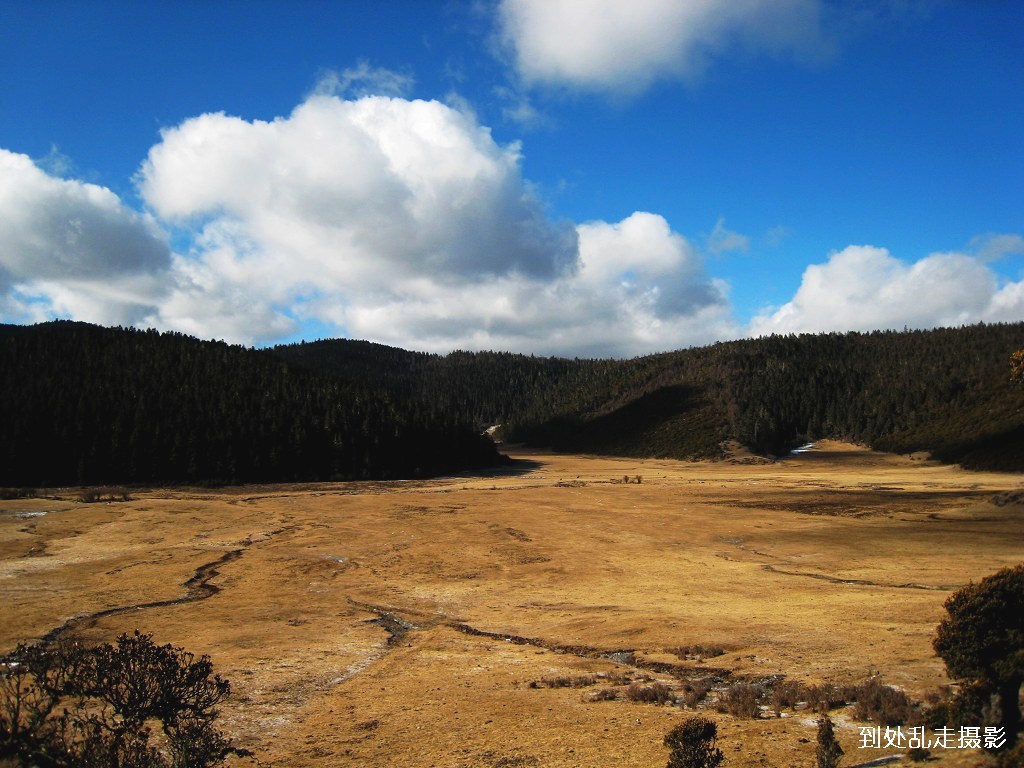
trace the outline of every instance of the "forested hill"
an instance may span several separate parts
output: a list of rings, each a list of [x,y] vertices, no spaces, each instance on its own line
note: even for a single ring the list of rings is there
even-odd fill
[[[506,439],[565,450],[624,455],[686,458],[718,456],[724,439],[736,439],[763,454],[780,454],[802,442],[825,437],[845,438],[894,452],[931,451],[937,458],[970,467],[1024,471],[1024,391],[1010,381],[1009,355],[1024,346],[1024,323],[920,331],[781,336],[716,344],[712,346],[626,360],[569,360],[496,353],[454,353],[444,356],[413,353],[363,342],[329,341],[277,347],[274,352],[291,363],[353,381],[370,381],[396,398],[425,403],[472,418],[476,424],[502,423]]]
[[[46,486],[76,484],[276,481],[415,477],[492,464],[501,459],[493,444],[456,413],[418,408],[415,403],[393,399],[364,376],[346,379],[295,368],[268,352],[198,340],[181,334],[106,328],[64,321],[25,327],[0,324],[0,486]]]
[[[480,432],[488,425],[501,423],[506,440],[575,451],[644,457],[710,458],[722,455],[722,442],[733,438],[763,454],[780,454],[802,442],[824,437],[846,438],[895,452],[927,450],[942,460],[970,467],[1024,471],[1024,389],[1010,381],[1009,355],[1024,346],[1024,323],[917,332],[786,336],[739,341],[628,360],[571,360],[489,352],[428,355],[365,342],[334,340],[256,350],[169,333],[106,328],[63,321],[29,327],[0,325],[0,486],[132,483],[239,482],[416,477],[493,464],[501,458]]]

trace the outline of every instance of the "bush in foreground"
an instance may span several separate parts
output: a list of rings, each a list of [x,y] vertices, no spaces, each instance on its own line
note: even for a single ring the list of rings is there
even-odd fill
[[[832,721],[827,715],[822,715],[818,721],[816,757],[817,768],[837,768],[841,757],[844,753],[836,738]]]
[[[717,726],[715,722],[707,718],[697,716],[688,718],[668,732],[664,738],[664,744],[671,750],[666,768],[715,768],[724,760],[724,755],[717,747]]]
[[[229,694],[230,684],[213,673],[210,660],[168,645],[157,646],[150,635],[121,635],[115,643],[88,647],[69,642],[47,645],[21,646],[0,661],[0,761],[16,760],[18,765],[45,768],[206,768],[220,763],[229,754],[249,754],[235,748],[214,726],[218,704]]]
[[[948,615],[940,624],[933,645],[938,655],[942,658],[951,677],[967,682],[979,703],[989,699],[998,713],[992,724],[1003,728],[1006,737],[1005,750],[1010,752],[1016,744],[1022,721],[1019,699],[1021,686],[1024,681],[1024,564],[1011,568],[1006,568],[974,584],[967,585],[949,597],[944,604]]]

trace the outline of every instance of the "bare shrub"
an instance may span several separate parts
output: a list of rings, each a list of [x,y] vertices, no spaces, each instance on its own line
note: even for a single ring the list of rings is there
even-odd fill
[[[543,677],[539,680],[531,680],[526,686],[530,688],[585,688],[592,685],[596,685],[599,681],[596,675],[556,675],[552,677]]]
[[[722,647],[696,644],[669,649],[669,652],[674,654],[682,660],[701,660],[705,658],[714,658],[722,655],[726,652]]]
[[[612,685],[627,685],[633,681],[633,678],[626,674],[616,671],[599,673],[596,676],[599,681]],[[645,676],[645,679],[650,679]]]
[[[777,716],[781,716],[782,709],[795,709],[798,703],[807,697],[807,690],[805,685],[799,681],[793,680],[779,680],[771,689],[771,702]]]
[[[543,677],[538,681],[531,681],[527,687],[534,688],[575,688],[588,687],[597,684],[599,681],[595,675],[584,675],[580,676],[559,676]]]
[[[122,502],[131,501],[131,497],[129,491],[121,486],[114,488],[89,488],[82,491],[77,498],[78,502],[85,503],[114,502]]]
[[[118,488],[113,488],[108,491],[108,495],[111,501],[116,501],[127,502],[133,500],[128,490],[123,487],[116,487]]]
[[[573,687],[573,678],[566,676],[557,676],[553,677],[547,677],[541,678],[541,685],[538,687],[559,688]]]
[[[758,703],[762,692],[755,686],[748,683],[736,683],[728,688],[718,697],[718,711],[727,712],[734,716],[755,719],[759,716],[760,710]]]
[[[913,747],[908,750],[907,757],[913,762],[925,762],[930,758],[931,754],[930,750],[920,747]]]
[[[664,704],[673,700],[672,693],[670,687],[663,683],[656,681],[649,685],[645,685],[635,682],[630,685],[626,690],[625,695],[627,699],[634,702],[638,702]]]
[[[0,500],[12,500],[28,498],[36,498],[38,494],[37,490],[33,488],[24,488],[2,487],[0,490]]]
[[[906,693],[890,686],[885,685],[877,678],[872,678],[857,687],[854,715],[857,719],[874,722],[880,725],[895,726],[905,724],[915,716],[915,704]]]
[[[847,704],[848,698],[843,690],[835,684],[826,682],[819,685],[811,685],[806,687],[806,697],[809,709],[820,714]]]
[[[688,708],[694,708],[700,703],[705,700],[712,687],[710,683],[704,680],[685,683],[682,690],[681,702]]]

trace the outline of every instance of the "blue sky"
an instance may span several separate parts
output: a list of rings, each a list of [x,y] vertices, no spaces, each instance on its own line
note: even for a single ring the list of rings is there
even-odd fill
[[[1024,320],[1024,5],[1014,0],[630,0],[506,0],[490,2],[148,2],[0,0],[0,322],[30,323],[55,317],[166,329],[254,345],[344,335],[423,350],[502,349],[542,354],[628,356],[765,333],[862,330]]]

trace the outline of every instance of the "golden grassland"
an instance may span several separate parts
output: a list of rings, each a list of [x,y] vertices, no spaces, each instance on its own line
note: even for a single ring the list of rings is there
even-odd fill
[[[914,457],[898,457],[832,441],[807,454],[765,464],[740,459],[710,463],[599,458],[517,451],[510,471],[421,481],[133,491],[130,502],[83,504],[72,489],[41,498],[0,501],[0,652],[58,629],[97,642],[137,628],[164,642],[208,655],[234,689],[219,722],[238,745],[253,750],[262,766],[661,766],[666,762],[663,734],[692,711],[673,706],[588,699],[598,688],[533,688],[530,683],[547,677],[598,674],[655,678],[679,691],[682,677],[716,668],[733,681],[781,674],[804,682],[858,682],[875,673],[919,699],[948,681],[930,643],[950,591],[1024,559],[1024,504],[992,502],[1024,487],[1020,475],[967,472]],[[750,721],[711,711],[729,766],[812,765],[816,730],[812,713],[800,710]],[[847,766],[895,752],[858,748],[860,723],[841,710],[834,715]],[[722,647],[724,656],[681,660],[670,649],[697,645]],[[977,751],[938,751],[936,765],[976,765]]]

